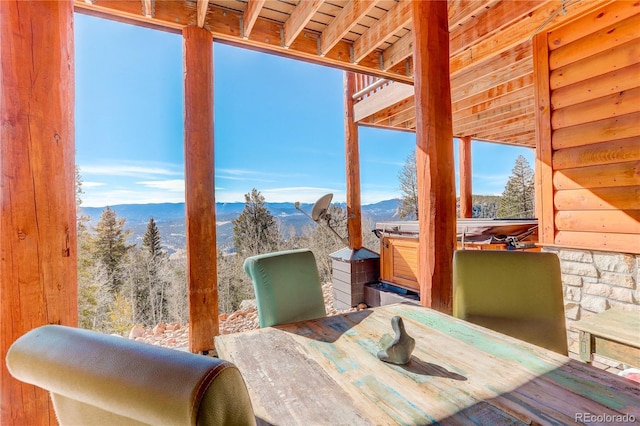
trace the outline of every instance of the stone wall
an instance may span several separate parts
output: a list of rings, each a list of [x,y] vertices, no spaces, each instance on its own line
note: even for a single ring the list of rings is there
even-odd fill
[[[571,326],[574,322],[593,314],[601,312],[613,307],[619,307],[626,310],[636,310],[640,315],[640,255],[603,252],[587,250],[566,249],[545,247],[543,251],[556,253],[560,259],[561,267],[570,356],[579,360],[579,353],[578,332],[573,330]],[[614,372],[620,371],[624,367],[618,362],[600,357],[596,357],[593,364],[601,368]]]

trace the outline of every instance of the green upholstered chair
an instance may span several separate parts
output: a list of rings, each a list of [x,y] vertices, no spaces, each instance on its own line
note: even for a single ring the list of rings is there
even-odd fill
[[[454,253],[453,266],[453,316],[477,324],[562,354],[567,355],[567,339],[562,286],[559,260],[556,254],[535,252],[458,250]]]
[[[60,425],[243,425],[254,425],[256,421],[245,383],[239,371],[233,364],[219,359],[151,345],[123,338],[70,327],[47,325],[30,331],[15,341],[7,353],[6,364],[10,373],[17,379],[40,387],[50,391],[55,412]]]
[[[251,278],[255,293],[260,326],[265,327],[327,316],[316,263],[313,253],[307,249],[298,249],[258,255],[247,258],[244,263],[244,269]]]

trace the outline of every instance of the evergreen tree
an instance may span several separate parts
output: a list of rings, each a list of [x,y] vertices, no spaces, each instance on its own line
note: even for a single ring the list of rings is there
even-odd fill
[[[535,200],[534,177],[534,173],[526,159],[521,154],[516,160],[514,167],[512,170],[512,174],[508,180],[502,195],[502,199],[497,213],[497,217],[502,218],[525,218],[535,216],[534,205]]]
[[[274,217],[265,206],[265,199],[255,187],[251,192],[245,195],[245,206],[238,218],[232,220],[234,239],[234,245],[237,251],[245,257],[278,250],[281,241],[281,237],[279,232],[277,223]]]
[[[129,235],[129,231],[124,229],[125,222],[125,218],[118,218],[116,212],[106,206],[95,229],[96,233],[94,241],[94,259],[105,267],[109,280],[109,290],[113,293],[119,292],[123,284],[122,275],[122,269],[127,253],[132,247],[126,244],[126,239]]]
[[[154,259],[164,254],[161,247],[161,238],[159,230],[155,221],[153,217],[151,217],[147,225],[146,231],[143,237],[143,246],[147,251],[150,257],[150,258]]]
[[[418,203],[417,180],[416,157],[415,150],[412,150],[408,156],[403,166],[398,175],[400,182],[400,189],[402,193],[401,202],[399,209],[400,218],[407,218],[413,220],[418,220]]]
[[[166,259],[165,253],[162,249],[160,232],[152,216],[147,225],[146,231],[143,237],[143,246],[146,256],[148,288],[144,291],[148,296],[148,302],[151,308],[150,317],[151,325],[166,321],[168,318],[168,305],[166,295],[167,281],[163,276],[162,272]]]

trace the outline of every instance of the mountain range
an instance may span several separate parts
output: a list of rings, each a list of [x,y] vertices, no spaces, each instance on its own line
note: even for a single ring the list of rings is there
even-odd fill
[[[184,249],[186,244],[185,229],[185,203],[160,203],[158,204],[126,204],[109,206],[121,218],[126,219],[125,228],[131,232],[129,243],[141,243],[144,234],[150,218],[153,217],[159,228],[163,245],[169,253]],[[233,227],[231,221],[240,215],[245,206],[243,201],[233,203],[216,203],[217,241],[220,248],[228,248],[232,246],[233,238]],[[294,203],[265,203],[265,206],[278,221],[286,228],[293,227],[299,234],[305,225],[314,224],[311,220],[295,208]],[[363,218],[378,222],[398,219],[399,198],[362,206]],[[103,211],[107,207],[81,207],[81,214],[90,217],[90,226],[95,226],[98,222]],[[309,203],[302,203],[299,208],[310,214],[313,204]],[[334,205],[346,209],[346,203],[334,203]]]

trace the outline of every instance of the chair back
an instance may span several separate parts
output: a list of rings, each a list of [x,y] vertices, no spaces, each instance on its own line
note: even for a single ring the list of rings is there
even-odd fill
[[[552,253],[503,251],[491,251],[459,250],[454,253],[453,266],[453,312],[454,316],[543,347],[567,355],[567,339],[560,265],[557,255]]]
[[[48,324],[30,331],[15,341],[7,353],[6,362],[9,372],[17,379],[49,390],[59,425],[152,425],[255,425],[255,418],[245,384],[237,368],[227,361],[172,349],[159,347],[115,336],[111,336],[87,330]]]
[[[252,281],[255,293],[260,326],[265,327],[327,316],[316,263],[313,253],[307,249],[298,249],[258,255],[247,258],[244,263],[244,269]]]

